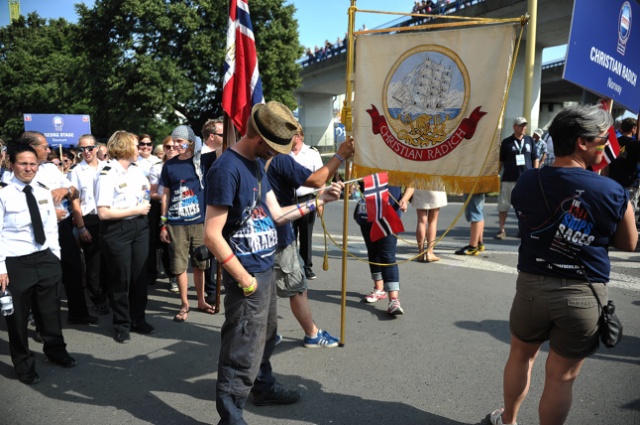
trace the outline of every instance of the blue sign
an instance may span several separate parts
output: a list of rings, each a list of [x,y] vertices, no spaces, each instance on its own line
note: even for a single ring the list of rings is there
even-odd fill
[[[25,131],[38,131],[44,134],[49,144],[55,148],[60,146],[67,148],[77,144],[78,138],[82,135],[91,133],[90,119],[89,115],[44,114],[24,114],[24,125]]]
[[[610,98],[635,113],[640,113],[640,82],[638,78],[640,71],[640,5],[637,0],[609,0],[603,1],[575,0],[571,29],[563,78],[601,96]]]

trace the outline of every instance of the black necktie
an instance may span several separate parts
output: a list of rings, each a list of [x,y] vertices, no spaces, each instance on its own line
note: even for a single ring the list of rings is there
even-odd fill
[[[26,185],[23,191],[25,193],[31,219],[34,231],[35,236],[35,240],[38,244],[43,245],[46,240],[45,234],[41,217],[37,202],[32,192],[33,190],[30,185]]]

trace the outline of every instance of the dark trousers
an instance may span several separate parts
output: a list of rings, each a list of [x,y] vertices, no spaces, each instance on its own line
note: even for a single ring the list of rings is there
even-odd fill
[[[20,257],[7,257],[6,264],[10,283],[9,288],[13,296],[14,314],[5,317],[9,336],[10,352],[15,371],[19,376],[35,373],[35,357],[28,347],[27,329],[29,312],[32,308],[43,340],[43,351],[48,358],[61,358],[67,356],[66,345],[63,338],[61,327],[59,290],[62,273],[59,260],[49,249]]]
[[[105,220],[100,223],[101,241],[101,248],[105,262],[108,266],[108,292],[113,314],[113,323],[116,333],[129,332],[132,324],[144,323],[145,319],[145,311],[147,303],[147,264],[149,249],[149,227],[146,217],[138,217],[127,220]]]
[[[391,234],[374,242],[371,241],[370,233],[372,227],[372,223],[360,224],[361,231],[366,244],[370,271],[372,275],[380,273],[384,282],[399,282],[399,270],[396,261],[397,237]],[[390,266],[382,266],[378,264],[394,264]]]
[[[154,284],[159,274],[159,270],[158,257],[156,252],[160,245],[160,239],[159,235],[160,231],[160,227],[161,205],[160,201],[155,200],[151,200],[151,207],[147,216],[149,224],[149,248],[148,269],[147,276],[149,284]]]
[[[59,241],[61,252],[62,281],[65,288],[68,304],[68,317],[77,319],[89,316],[82,279],[82,274],[80,249],[73,234],[73,227],[72,218],[68,217],[58,223],[59,237]]]
[[[269,390],[275,383],[270,362],[270,358],[274,350],[277,327],[277,297],[273,269],[255,275],[258,282],[258,290],[247,298],[235,281],[225,272],[223,276],[226,292],[224,300],[225,312],[225,321],[221,330],[221,345],[218,366],[218,375],[216,397],[216,407],[221,419],[218,425],[239,425],[246,424],[243,418],[243,408],[250,392],[259,393]]]
[[[292,225],[296,239],[299,237],[299,252],[303,260],[305,270],[311,270],[313,266],[313,252],[312,248],[313,230],[316,216],[315,212],[306,215],[297,220],[293,221]],[[297,199],[301,203],[311,199],[316,199],[312,196],[304,196]]]
[[[80,241],[83,249],[86,269],[86,285],[92,302],[96,305],[106,302],[107,296],[107,276],[106,267],[102,267],[102,263],[100,247],[100,221],[97,215],[91,214],[83,217],[84,224],[93,239],[88,243]]]
[[[217,266],[217,262],[214,256],[210,259],[209,266],[204,271],[204,289],[206,298],[208,298],[208,302],[212,302],[216,296],[216,284]]]

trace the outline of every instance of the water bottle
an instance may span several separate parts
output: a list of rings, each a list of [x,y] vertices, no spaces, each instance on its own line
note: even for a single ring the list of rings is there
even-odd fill
[[[151,199],[150,194],[150,190],[145,190],[143,194],[143,200],[147,202],[150,202]]]
[[[0,291],[0,310],[3,316],[8,316],[13,314],[14,310],[12,297],[10,292],[7,288],[5,291]]]

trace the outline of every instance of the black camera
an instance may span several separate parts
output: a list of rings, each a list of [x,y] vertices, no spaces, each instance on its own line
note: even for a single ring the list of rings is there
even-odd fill
[[[203,262],[213,258],[213,254],[209,251],[205,244],[197,247],[193,249],[193,255],[196,260],[200,262]]]

